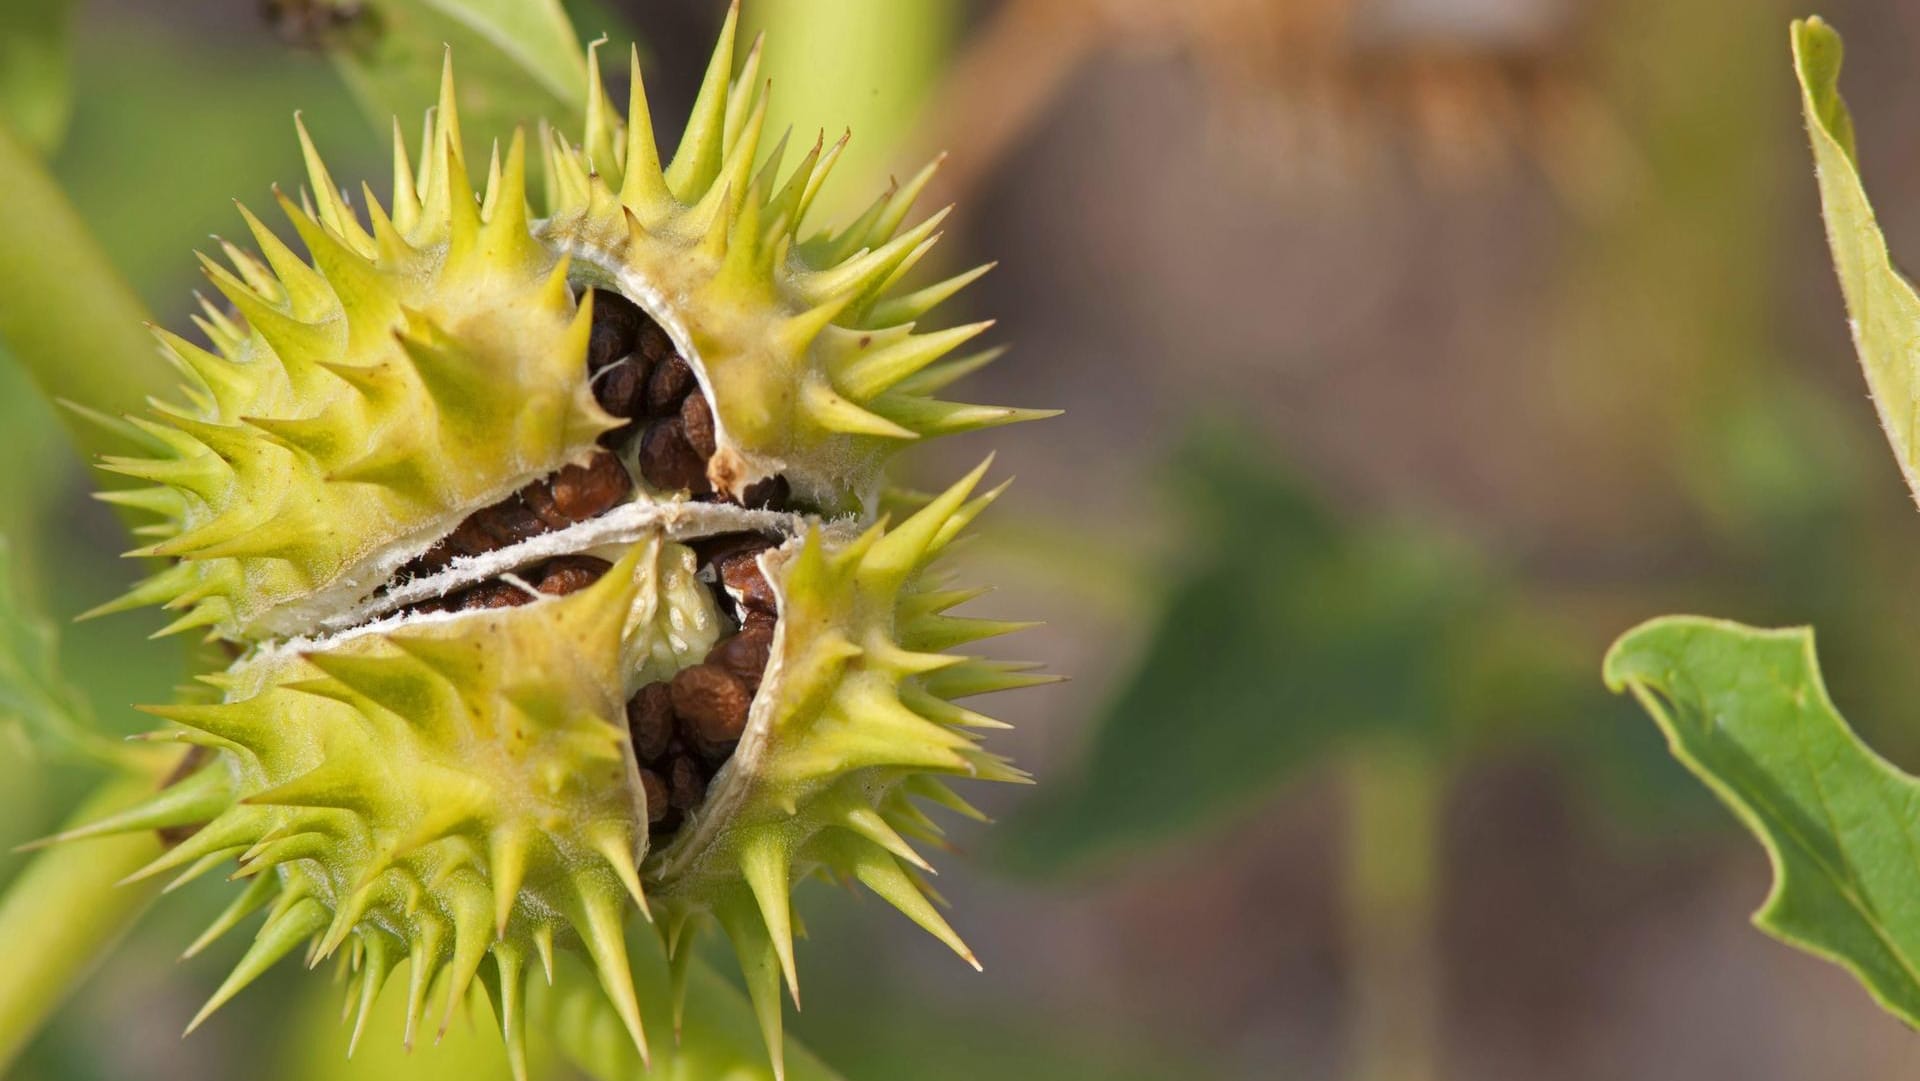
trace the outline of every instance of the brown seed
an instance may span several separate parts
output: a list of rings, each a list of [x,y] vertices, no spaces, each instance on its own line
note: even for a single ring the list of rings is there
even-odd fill
[[[548,531],[548,526],[516,495],[476,513],[468,519],[474,523],[478,535],[471,540],[485,541],[485,545],[468,554],[478,554],[517,544]]]
[[[459,610],[489,609],[515,607],[528,603],[535,598],[519,586],[501,579],[492,579],[472,587],[458,595],[456,605]]]
[[[520,494],[524,503],[546,528],[559,529],[600,515],[619,503],[632,489],[632,480],[615,454],[599,450],[585,466],[567,465],[550,477],[525,487]]]
[[[645,362],[636,356],[630,356],[611,365],[594,376],[592,380],[592,387],[597,402],[606,412],[616,417],[627,418],[636,416],[643,407],[647,370]]]
[[[656,488],[667,490],[685,489],[697,494],[709,490],[705,459],[690,445],[682,422],[676,418],[652,421],[642,436],[638,454],[638,464],[643,477]]]
[[[676,355],[672,355],[656,365],[650,374],[645,396],[645,405],[648,413],[656,416],[669,414],[677,408],[681,400],[695,385],[694,375],[688,363]]]
[[[734,594],[745,608],[777,615],[777,601],[772,586],[758,566],[758,550],[733,554],[718,562],[721,582]]]
[[[673,734],[673,711],[668,683],[656,682],[643,687],[628,703],[626,709],[630,735],[637,759],[645,763],[654,763],[666,753]]]
[[[589,373],[597,373],[617,362],[621,358],[631,352],[630,340],[624,340],[619,328],[603,325],[597,318],[590,331],[586,360]]]
[[[505,500],[469,514],[450,534],[400,569],[395,576],[402,579],[422,576],[441,570],[458,558],[479,555],[528,540],[543,533],[595,517],[616,505],[631,489],[633,483],[615,454],[600,451],[584,466],[568,465],[552,476],[533,483]]]
[[[445,567],[455,558],[457,554],[449,544],[447,539],[443,538],[426,551],[404,565],[395,573],[394,581],[401,582],[429,575]]]
[[[692,541],[690,545],[700,564],[716,564],[741,553],[755,554],[773,546],[773,542],[761,534],[749,532],[740,532],[716,535]]]
[[[699,807],[704,800],[707,780],[695,759],[682,755],[672,761],[669,773],[669,802],[671,807],[684,811],[691,811]]]
[[[637,353],[651,363],[657,363],[677,354],[670,338],[663,329],[649,318],[643,322],[638,334]]]
[[[702,458],[710,458],[717,448],[713,414],[705,396],[696,392],[688,395],[682,403],[679,414],[690,444]]]
[[[449,612],[458,609],[453,597],[439,597],[418,602],[404,607],[403,611],[414,614],[429,614]]]
[[[743,680],[727,669],[714,664],[702,663],[682,670],[674,676],[670,686],[673,710],[699,742],[721,744],[737,740],[744,730],[752,696]]]
[[[741,495],[740,501],[744,506],[755,509],[785,510],[790,498],[790,490],[786,477],[776,475],[756,482],[748,486]]]
[[[636,347],[642,316],[638,308],[626,298],[606,290],[592,290],[593,312],[586,363],[590,372],[596,372],[632,352]]]
[[[699,734],[693,721],[682,716],[676,718],[676,735],[673,754],[690,754],[696,756],[704,765],[709,774],[731,758],[737,746],[737,739],[710,740]]]
[[[738,677],[751,688],[757,690],[770,657],[774,625],[772,619],[763,618],[756,620],[750,619],[739,632],[716,643],[706,658],[706,663],[719,665]]]
[[[649,823],[659,823],[665,819],[670,809],[668,788],[666,782],[653,770],[642,768],[639,772]]]
[[[434,569],[439,569],[456,558],[479,554],[492,549],[497,543],[488,526],[487,507],[471,514],[421,559],[434,563]]]
[[[557,558],[546,564],[536,585],[536,589],[543,594],[560,595],[570,594],[593,584],[612,566],[608,561],[588,555],[570,555]]]

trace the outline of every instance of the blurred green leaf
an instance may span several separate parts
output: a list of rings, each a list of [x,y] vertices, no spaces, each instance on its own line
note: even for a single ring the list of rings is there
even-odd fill
[[[1292,776],[1347,738],[1388,730],[1440,738],[1453,721],[1448,680],[1487,603],[1481,579],[1465,559],[1438,538],[1348,527],[1269,463],[1268,452],[1253,438],[1217,431],[1190,446],[1174,464],[1194,524],[1137,664],[1099,719],[1091,745],[1073,776],[1051,779],[1008,829],[1005,856],[1016,869],[1057,871],[1213,823]]]
[[[47,398],[84,403],[109,418],[140,406],[144,390],[159,388],[162,368],[141,325],[146,312],[41,161],[0,120],[0,250],[10,254],[0,262],[0,338]],[[93,424],[69,410],[64,418],[76,445],[93,450],[127,449],[132,427],[116,418]]]
[[[1764,630],[1698,617],[1667,617],[1649,622],[1623,636],[1606,657],[1604,675],[1610,689],[1631,691],[1666,734],[1673,755],[1706,784],[1766,847],[1776,882],[1753,920],[1763,931],[1851,970],[1884,1007],[1915,1025],[1920,1019],[1920,781],[1902,773],[1863,744],[1833,707],[1822,681],[1809,629]]]
[[[0,471],[0,534],[10,538],[16,547],[15,560],[27,574],[39,563],[36,526],[60,494],[69,472],[56,467],[66,449],[53,406],[38,394],[25,370],[0,344],[0,431],[6,432],[8,450],[22,459],[46,463],[46,468]]]
[[[152,14],[132,13],[88,34],[89,69],[78,98],[73,126],[53,171],[106,252],[164,322],[183,330],[190,289],[204,284],[191,252],[208,244],[208,233],[245,236],[231,200],[241,198],[275,221],[269,202],[270,184],[297,191],[304,175],[292,119],[298,109],[341,184],[388,176],[388,139],[368,137],[364,121],[328,64],[317,56],[240,48],[196,37]],[[136,324],[133,328],[139,354],[171,383],[173,373],[157,358],[152,342]],[[138,178],[138,197],[130,197],[129,178]],[[96,322],[99,313],[81,307]]]
[[[1158,602],[1113,607],[1121,618],[1146,627],[1144,644],[1095,718],[1087,747],[1070,771],[1046,777],[998,836],[1003,865],[1021,874],[1069,873],[1149,845],[1213,828],[1334,755],[1385,736],[1441,756],[1534,753],[1555,760],[1606,822],[1668,838],[1679,824],[1718,827],[1710,802],[1643,728],[1615,723],[1632,709],[1592,685],[1593,637],[1554,594],[1515,588],[1442,533],[1367,520],[1344,520],[1276,465],[1270,450],[1244,431],[1214,430],[1193,441],[1170,469],[1184,497],[1185,538],[1163,571],[1142,567],[1139,578],[1163,582]]]
[[[0,4],[0,112],[32,148],[45,156],[59,145],[72,109],[72,4],[66,0],[15,0]]]
[[[445,52],[451,47],[457,68],[462,128],[470,148],[485,149],[493,138],[504,142],[516,125],[531,125],[543,119],[573,132],[584,123],[587,68],[583,48],[559,0],[365,0],[352,24],[331,38],[332,49],[346,82],[382,131],[396,115],[411,134],[423,111],[436,102]]]
[[[53,625],[30,606],[17,587],[10,543],[0,535],[0,722],[7,722],[26,734],[31,745],[49,756],[116,761],[124,759],[123,748],[99,735],[94,726],[92,711],[86,696],[62,677],[58,654],[58,635]]]

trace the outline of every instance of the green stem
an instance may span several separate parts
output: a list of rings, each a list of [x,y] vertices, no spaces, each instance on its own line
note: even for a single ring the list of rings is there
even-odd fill
[[[78,403],[112,417],[144,409],[145,398],[168,389],[172,380],[143,328],[148,317],[141,300],[122,278],[41,162],[4,122],[0,120],[0,253],[0,340],[50,399]],[[76,446],[84,453],[130,449],[110,428],[86,420],[71,411],[62,411]]]
[[[1359,1081],[1432,1081],[1439,1076],[1438,962],[1434,942],[1444,771],[1425,748],[1402,742],[1377,742],[1363,748],[1347,763],[1348,800],[1344,878],[1351,988],[1349,1028],[1351,1075]]]
[[[133,925],[159,891],[158,881],[119,886],[119,880],[161,854],[160,842],[154,833],[143,832],[54,847],[37,855],[0,900],[0,942],[6,943],[5,978],[0,980],[0,1073],[7,1066],[70,993]],[[77,825],[129,805],[152,792],[156,777],[142,773],[112,779],[80,807],[71,822]]]
[[[902,182],[924,162],[902,160],[902,153],[919,148],[908,144],[919,112],[948,59],[963,13],[957,0],[838,0],[827,4],[792,1],[746,5],[747,30],[765,32],[763,74],[774,84],[766,130],[776,133],[792,128],[792,157],[804,151],[821,134],[830,143],[847,129],[854,134],[835,169],[835,182],[821,193],[816,222],[844,221],[861,210],[896,169]]]

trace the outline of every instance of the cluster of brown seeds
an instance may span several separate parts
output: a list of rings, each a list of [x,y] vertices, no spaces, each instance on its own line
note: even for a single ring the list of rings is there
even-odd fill
[[[449,535],[402,568],[397,576],[401,581],[441,571],[456,558],[474,556],[502,548],[597,517],[619,505],[632,490],[632,480],[615,453],[600,450],[586,465],[570,465],[547,477],[534,482],[500,502],[471,513]]]
[[[687,363],[677,352],[665,332],[632,302],[612,292],[592,290],[593,313],[587,359],[589,379],[600,406],[628,422],[600,437],[603,448],[584,465],[570,465],[494,504],[471,513],[444,539],[400,569],[395,581],[405,581],[442,571],[456,559],[487,553],[600,516],[629,498],[634,482],[617,452],[637,439],[636,461],[641,476],[654,488],[689,491],[698,500],[719,500],[707,477],[707,462],[715,450],[712,412]],[[750,486],[743,505],[784,510],[789,492],[784,478],[774,477]]]
[[[638,434],[636,460],[641,477],[658,490],[687,490],[697,499],[717,499],[708,476],[708,462],[716,450],[715,425],[710,404],[698,385],[692,368],[678,352],[666,332],[632,302],[614,293],[596,289],[587,364],[596,398],[604,410],[629,422],[601,437],[604,446],[624,446]],[[789,496],[785,478],[773,477],[750,486],[739,503],[756,508],[783,508]]]
[[[565,555],[488,580],[444,596],[408,606],[406,611],[415,613],[461,611],[479,609],[513,607],[527,603],[542,595],[564,595],[583,589],[597,581],[611,566],[608,561],[589,555]]]
[[[758,557],[775,543],[753,532],[708,538],[693,545],[704,577],[709,576],[722,613],[735,629],[714,645],[703,661],[641,689],[627,704],[628,724],[646,796],[650,833],[656,840],[672,834],[703,801],[708,784],[732,754],[746,726],[749,709],[768,663],[778,616],[776,596],[758,564]]]

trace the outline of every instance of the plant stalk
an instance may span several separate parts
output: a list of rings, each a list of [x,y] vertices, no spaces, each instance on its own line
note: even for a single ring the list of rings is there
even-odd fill
[[[1380,741],[1362,747],[1347,764],[1347,810],[1343,876],[1350,982],[1348,1037],[1350,1076],[1358,1081],[1435,1081],[1439,1076],[1439,964],[1435,944],[1444,770],[1426,748],[1403,741]]]
[[[0,118],[0,251],[8,254],[0,263],[0,340],[51,400],[78,403],[113,418],[143,410],[146,397],[166,391],[172,380],[144,329],[148,316],[142,302],[118,272],[35,153]],[[133,449],[113,428],[87,420],[72,410],[60,411],[78,449],[89,454]]]
[[[902,181],[931,158],[910,140],[922,108],[947,64],[964,12],[957,0],[837,0],[829,4],[790,1],[746,5],[747,31],[765,33],[763,71],[774,87],[766,129],[775,133],[791,128],[797,155],[818,135],[830,143],[846,130],[853,134],[835,169],[836,181],[815,203],[820,221],[844,221],[858,214],[892,172]],[[928,198],[922,212],[942,205]],[[831,64],[819,63],[822,56],[832,56]]]
[[[159,891],[160,881],[118,885],[120,880],[162,853],[158,836],[150,831],[56,846],[38,854],[0,899],[0,942],[6,943],[5,978],[0,980],[0,1069],[2,1073],[44,1023],[142,915]],[[127,806],[152,793],[158,776],[145,771],[115,777],[82,804],[69,823],[76,826]]]

